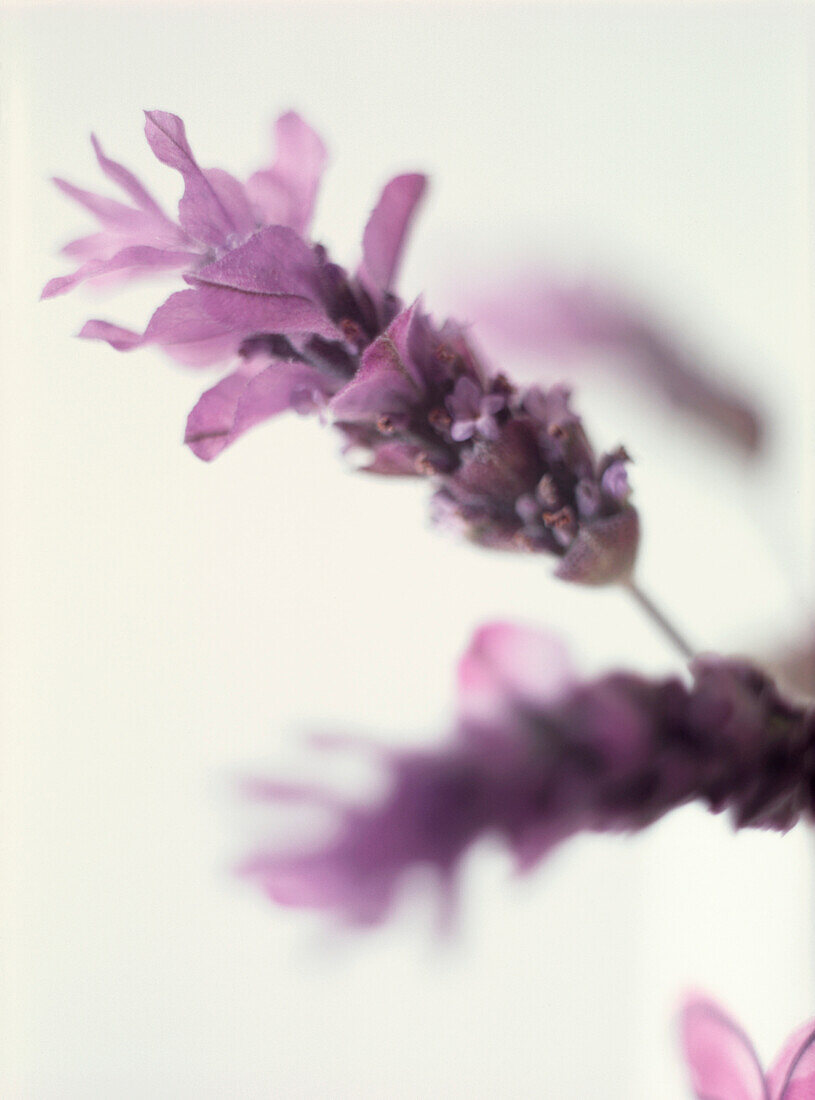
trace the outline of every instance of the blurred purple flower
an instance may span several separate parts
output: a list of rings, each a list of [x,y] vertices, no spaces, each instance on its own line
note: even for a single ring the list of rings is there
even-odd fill
[[[765,1075],[753,1045],[742,1029],[712,999],[696,994],[686,998],[681,1015],[681,1036],[684,1055],[689,1069],[692,1086],[699,1100],[815,1100],[815,1020],[811,1020],[796,1030],[788,1040],[772,1067]]]
[[[387,476],[431,476],[435,489],[432,517],[482,546],[549,553],[561,558],[556,574],[570,581],[599,585],[629,578],[638,548],[638,521],[629,496],[623,449],[597,458],[563,387],[521,390],[486,369],[455,322],[436,325],[417,301],[406,308],[393,289],[409,227],[427,185],[423,175],[403,174],[386,184],[363,232],[361,261],[353,275],[330,260],[324,248],[306,236],[326,153],[320,140],[296,114],[277,120],[277,157],[272,167],[255,174],[243,185],[220,169],[201,170],[191,152],[181,120],[166,112],[147,112],[146,136],[158,159],[179,171],[185,183],[177,224],[169,220],[130,173],[99,155],[104,172],[125,189],[135,205],[130,207],[59,184],[100,218],[103,231],[81,244],[85,262],[75,274],[50,281],[43,294],[48,297],[114,271],[131,275],[169,267],[181,268],[188,288],[169,295],[140,334],[105,321],[87,321],[80,335],[104,340],[123,352],[154,343],[186,365],[231,364],[231,372],[204,393],[188,418],[185,441],[199,458],[211,460],[251,427],[288,409],[330,417],[364,470]]]
[[[677,408],[708,423],[726,439],[751,453],[760,445],[762,429],[760,413],[734,385],[718,377],[707,365],[697,364],[685,350],[638,308],[618,297],[610,288],[589,284],[571,284],[543,271],[533,270],[494,280],[491,286],[472,296],[466,307],[484,338],[501,352],[530,352],[552,361],[561,374],[565,360],[574,363],[595,354],[613,358],[617,368],[667,399]]]
[[[451,740],[436,750],[383,750],[389,784],[383,799],[367,805],[339,802],[335,807],[336,831],[321,847],[262,850],[242,868],[275,900],[287,904],[331,910],[353,922],[372,923],[387,915],[405,870],[427,866],[438,876],[444,896],[450,896],[461,857],[474,841],[490,833],[503,839],[523,871],[535,866],[558,843],[580,831],[626,832],[642,828],[682,804],[699,799],[714,812],[729,810],[736,825],[787,830],[802,816],[815,817],[815,712],[790,705],[761,672],[743,662],[712,657],[693,662],[690,688],[677,679],[651,680],[624,672],[585,682],[576,680],[562,651],[546,634],[497,623],[479,630],[459,666],[459,717]],[[299,793],[304,803],[324,804],[321,790],[305,787]],[[278,801],[273,787],[263,795]]]

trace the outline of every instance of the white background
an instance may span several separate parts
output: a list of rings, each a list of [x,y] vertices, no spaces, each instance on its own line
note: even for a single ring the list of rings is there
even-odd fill
[[[686,1095],[671,1019],[682,988],[702,985],[737,1011],[767,1057],[814,1008],[810,836],[731,835],[728,824],[688,808],[636,840],[584,837],[525,882],[512,879],[503,853],[488,845],[467,863],[460,931],[450,944],[436,944],[420,911],[400,915],[384,930],[337,943],[317,920],[273,909],[228,872],[255,827],[234,793],[233,777],[288,764],[302,728],[354,729],[405,740],[441,736],[452,705],[454,663],[475,624],[491,617],[522,617],[566,636],[590,672],[617,664],[657,672],[676,668],[672,653],[618,593],[573,590],[550,579],[548,563],[464,549],[427,529],[424,486],[374,482],[342,470],[331,434],[293,417],[255,431],[209,467],[180,445],[185,415],[208,380],[172,367],[151,350],[128,356],[71,338],[87,315],[143,324],[162,292],[153,286],[107,302],[88,292],[40,305],[40,286],[65,268],[55,249],[89,223],[46,183],[52,173],[97,186],[88,131],[172,202],[179,181],[152,159],[141,132],[143,106],[181,113],[200,162],[244,173],[268,157],[268,121],[295,106],[323,133],[333,152],[315,232],[350,264],[373,196],[389,173],[419,167],[434,176],[401,283],[440,314],[493,259],[551,257],[568,269],[613,272],[709,359],[726,368],[766,404],[774,426],[767,460],[748,465],[627,388],[585,381],[577,398],[600,447],[624,441],[637,460],[633,479],[645,526],[641,577],[703,648],[765,652],[806,623],[812,580],[808,7],[320,7],[304,5],[7,10],[2,17],[2,418],[4,675],[2,702],[3,1017],[2,1096],[17,1100],[108,1098],[383,1098],[676,1100]]]

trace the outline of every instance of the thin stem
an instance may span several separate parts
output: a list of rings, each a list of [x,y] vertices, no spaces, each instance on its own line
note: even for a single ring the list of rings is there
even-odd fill
[[[636,583],[632,578],[625,586],[643,611],[658,627],[685,659],[691,660],[695,654],[693,649],[687,641]]]

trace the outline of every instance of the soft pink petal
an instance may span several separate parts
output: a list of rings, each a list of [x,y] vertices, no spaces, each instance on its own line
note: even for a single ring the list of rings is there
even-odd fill
[[[102,170],[109,179],[123,189],[130,197],[139,209],[153,214],[157,220],[162,220],[180,236],[179,230],[163,211],[147,190],[133,174],[123,166],[105,155],[97,138],[92,133],[91,140],[97,160]]]
[[[87,321],[79,333],[80,338],[91,339],[100,339],[105,341],[117,351],[129,351],[143,344],[143,335],[118,325],[98,319],[92,319]]]
[[[223,361],[237,352],[240,340],[229,328],[219,323],[203,310],[198,293],[194,289],[173,293],[154,313],[142,335],[103,321],[93,320],[86,323],[79,336],[105,340],[117,350],[127,351],[144,345],[157,344],[179,362],[192,366],[206,366]]]
[[[258,228],[257,223],[248,198],[242,184],[229,173],[221,169],[213,168],[204,171],[204,175],[223,206],[227,211],[239,237],[243,238],[249,235]]]
[[[409,228],[418,205],[425,191],[427,182],[426,177],[420,174],[406,174],[393,178],[385,187],[368,221],[363,236],[363,256],[360,275],[371,289],[381,291],[390,289],[395,279]]]
[[[458,693],[460,710],[469,717],[477,719],[498,717],[510,706],[525,702],[535,705],[545,705],[555,699],[574,682],[574,671],[564,647],[554,636],[530,628],[503,622],[483,625],[474,636],[458,667]]]
[[[62,254],[70,258],[82,261],[93,259],[106,259],[115,254],[121,246],[122,240],[120,235],[107,231],[102,231],[77,238],[68,243],[60,250]]]
[[[122,231],[133,231],[143,224],[144,217],[142,212],[118,201],[81,188],[56,176],[52,181],[60,191],[92,213],[103,225]]]
[[[178,171],[182,175],[185,186],[184,194],[179,204],[179,217],[182,227],[195,239],[208,245],[227,246],[236,235],[242,235],[240,217],[236,217],[232,202],[234,191],[224,186],[222,180],[202,171],[195,160],[188,142],[182,120],[171,113],[160,111],[147,111],[145,131],[149,144],[159,160]]]
[[[273,167],[253,173],[246,184],[246,192],[254,206],[261,221],[268,225],[286,225],[300,233],[305,233],[310,223],[321,176],[327,160],[326,149],[318,135],[293,111],[280,116],[275,125],[275,134],[277,151]]]
[[[767,1076],[770,1100],[815,1100],[815,1019],[809,1021],[796,1030],[785,1045]]]
[[[270,364],[266,360],[250,363],[228,376],[202,395],[188,418],[184,441],[199,458],[209,462],[251,427],[292,407],[299,393],[307,402],[311,393],[321,394],[325,378],[317,371],[301,363],[275,361]]]
[[[712,1001],[706,998],[695,996],[686,1001],[681,1014],[681,1040],[693,1087],[698,1100],[768,1100],[763,1074],[754,1048],[740,1027]]]
[[[91,260],[71,274],[51,279],[42,292],[41,297],[45,299],[65,293],[81,282],[114,272],[127,272],[131,274],[142,274],[186,267],[198,257],[193,253],[182,251],[172,251],[137,245],[123,249],[108,259]]]

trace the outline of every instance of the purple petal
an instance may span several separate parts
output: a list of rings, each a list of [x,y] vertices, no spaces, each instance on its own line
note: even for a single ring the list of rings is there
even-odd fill
[[[236,332],[314,333],[329,339],[342,339],[341,334],[328,317],[319,299],[319,267],[315,254],[292,230],[281,226],[271,226],[260,230],[241,246],[233,249],[218,260],[187,277],[187,281],[199,288],[203,308],[221,323],[232,326]]]
[[[382,292],[390,289],[395,279],[409,227],[427,184],[426,177],[420,174],[406,174],[393,178],[385,187],[368,221],[363,236],[363,257],[359,275],[371,290]]]
[[[320,372],[303,364],[261,359],[257,364],[246,366],[228,376],[202,395],[188,418],[184,441],[199,458],[209,462],[251,427],[288,409],[295,408],[301,412],[304,400],[313,404],[315,398],[325,393],[326,379]]]
[[[42,292],[41,298],[46,299],[65,293],[81,282],[114,272],[126,272],[132,275],[148,274],[160,271],[186,267],[197,259],[196,254],[184,251],[172,251],[145,246],[136,245],[123,249],[108,259],[100,260],[91,260],[71,274],[50,280]]]
[[[209,245],[226,246],[235,235],[244,235],[248,204],[244,196],[239,201],[233,184],[238,185],[224,174],[202,171],[195,160],[187,140],[184,125],[181,119],[171,113],[160,111],[147,111],[145,131],[149,143],[158,160],[179,171],[183,178],[185,187],[184,194],[179,204],[179,217],[182,227],[195,239]]]
[[[755,1050],[744,1032],[713,1001],[695,996],[687,1001],[681,1013],[681,1039],[694,1090],[699,1100],[767,1100],[764,1078]]]
[[[302,234],[306,233],[310,223],[319,184],[327,159],[326,149],[318,135],[293,111],[280,116],[275,125],[275,133],[277,150],[273,167],[253,173],[245,185],[246,192],[258,215],[260,221],[268,225],[285,225]]]
[[[769,1073],[767,1079],[770,1100],[815,1100],[815,1020],[810,1020],[795,1031],[785,1045]]]
[[[142,335],[103,321],[88,321],[79,336],[105,340],[118,350],[131,350],[136,347],[152,344],[160,344],[176,361],[192,366],[207,366],[223,360],[236,353],[240,341],[231,330],[215,320],[203,310],[198,292],[194,290],[184,290],[173,294],[155,311]]]
[[[152,213],[157,219],[166,222],[168,227],[175,232],[176,236],[181,237],[178,229],[136,177],[125,167],[109,158],[105,155],[97,138],[92,133],[91,140],[98,163],[104,174],[126,192],[140,210]]]
[[[82,338],[103,340],[110,344],[115,350],[128,351],[142,345],[144,337],[140,334],[117,325],[101,320],[93,319],[86,322],[78,335]]]
[[[404,871],[419,865],[433,869],[448,896],[462,854],[482,832],[490,814],[487,773],[453,748],[435,753],[395,753],[387,760],[391,787],[381,803],[370,806],[347,805],[337,816],[335,835],[319,848],[260,854],[240,868],[243,874],[256,880],[272,899],[281,904],[332,911],[352,924],[373,924],[383,919],[393,905]],[[325,804],[316,789],[314,805]]]
[[[336,395],[331,404],[332,413],[339,419],[355,420],[374,419],[386,414],[397,415],[410,410],[421,398],[424,389],[421,375],[410,354],[411,327],[419,304],[415,303],[396,317],[384,334],[377,338],[364,352],[359,369],[353,379]]]
[[[460,711],[465,716],[479,720],[500,718],[519,705],[543,706],[553,702],[575,681],[574,669],[562,644],[553,635],[509,623],[497,622],[479,627],[458,665],[458,695]]]

